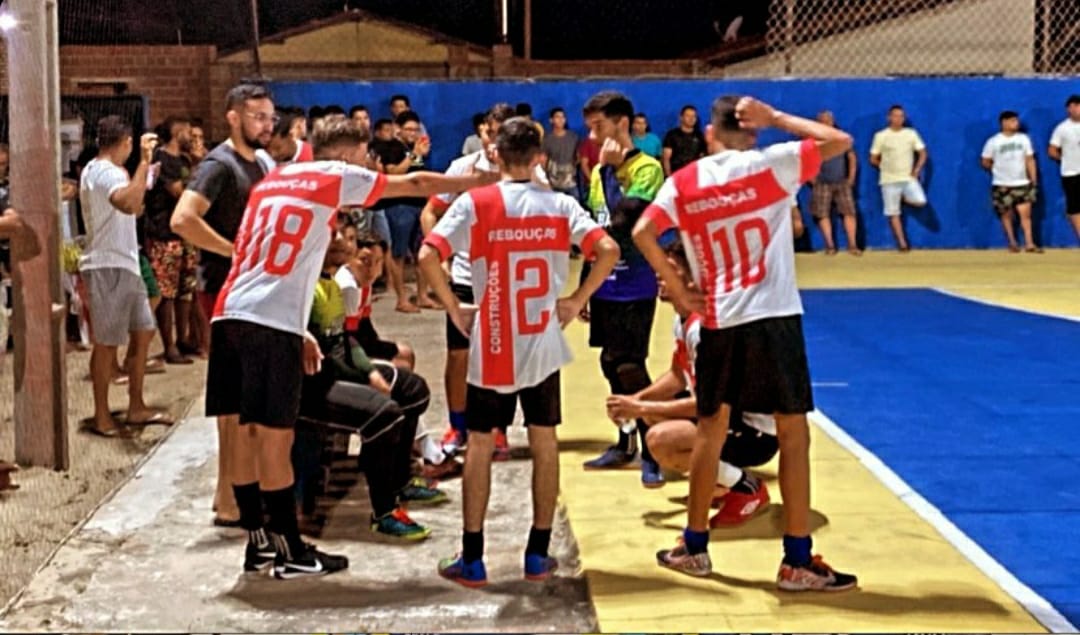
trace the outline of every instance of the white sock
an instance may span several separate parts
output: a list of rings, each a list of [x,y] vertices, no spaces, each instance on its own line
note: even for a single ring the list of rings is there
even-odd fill
[[[729,489],[733,487],[742,479],[743,473],[741,469],[734,466],[721,460],[718,464],[717,475],[716,479],[717,483]]]

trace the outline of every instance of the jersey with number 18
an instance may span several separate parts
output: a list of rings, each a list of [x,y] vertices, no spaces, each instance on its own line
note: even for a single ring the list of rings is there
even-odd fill
[[[677,172],[668,179],[644,214],[660,233],[674,227],[678,229],[688,253],[695,281],[706,297],[705,329],[720,329],[768,318],[800,315],[803,311],[795,276],[790,198],[802,184],[814,178],[820,167],[820,156],[816,142],[809,139],[770,146],[764,150],[726,151],[696,161]]]
[[[234,319],[250,322],[303,336],[307,326],[315,289],[334,230],[337,208],[345,206],[368,206],[377,201],[386,185],[387,176],[362,168],[334,160],[286,165],[273,170],[252,190],[235,243],[232,267],[215,307],[213,320]]]
[[[507,181],[473,190],[455,200],[425,242],[438,250],[443,259],[458,251],[469,255],[472,287],[479,309],[470,339],[469,384],[507,394],[539,384],[573,359],[564,339],[556,311],[557,299],[569,276],[570,245],[578,245],[588,258],[596,241],[607,234],[573,198],[529,182]]]

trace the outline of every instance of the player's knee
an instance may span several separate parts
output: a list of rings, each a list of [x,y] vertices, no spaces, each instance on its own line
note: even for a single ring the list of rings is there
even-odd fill
[[[662,427],[651,427],[646,434],[645,439],[647,445],[649,449],[656,457],[665,456],[671,451],[670,445],[673,437]]]
[[[394,365],[412,370],[415,366],[416,359],[415,352],[411,346],[403,342],[397,342],[398,349],[398,353],[394,360]]]

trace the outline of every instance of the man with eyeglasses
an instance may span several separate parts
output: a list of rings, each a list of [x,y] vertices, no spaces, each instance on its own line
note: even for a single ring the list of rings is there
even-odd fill
[[[226,117],[230,132],[229,139],[212,150],[199,165],[194,177],[182,195],[173,214],[173,230],[192,243],[203,243],[207,239],[231,247],[236,238],[251,189],[266,175],[270,168],[268,162],[255,152],[269,145],[277,118],[270,93],[265,86],[251,83],[241,83],[230,90],[226,99]],[[239,414],[218,416],[219,447],[218,484],[214,500],[215,524],[229,526],[239,524],[240,514],[232,491],[231,453],[235,438],[240,432]],[[232,264],[231,259],[203,249],[200,254],[198,299],[204,316],[211,316]],[[209,332],[209,323],[203,325]]]

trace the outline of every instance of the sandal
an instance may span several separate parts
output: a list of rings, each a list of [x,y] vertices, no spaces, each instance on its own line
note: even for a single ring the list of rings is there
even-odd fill
[[[159,425],[170,426],[174,424],[175,422],[169,415],[163,412],[157,412],[147,419],[140,421],[127,420],[125,425],[132,426],[140,426]]]

